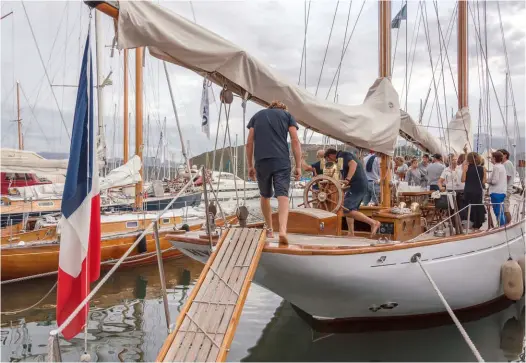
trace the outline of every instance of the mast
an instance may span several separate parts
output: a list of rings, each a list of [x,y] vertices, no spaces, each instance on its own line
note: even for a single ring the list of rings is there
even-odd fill
[[[460,110],[465,107],[468,107],[468,25],[467,1],[458,1],[458,49],[457,53],[458,75],[458,109]]]
[[[378,1],[379,7],[379,77],[384,78],[391,78],[391,72],[391,4],[390,0]],[[381,194],[381,203],[382,207],[390,207],[391,203],[391,185],[390,187],[391,177],[390,170],[391,158],[387,155],[381,154],[380,180]]]
[[[164,69],[171,100],[174,113],[175,117],[181,145],[181,150],[184,160],[189,172],[190,172],[190,165],[187,153],[185,146],[184,140],[181,129],[179,119],[175,102],[170,79],[165,60],[164,62],[163,60],[163,65]]]
[[[22,131],[22,127],[20,111],[20,88],[19,81],[16,82],[17,88],[17,114],[18,134],[18,142],[19,150],[23,150],[24,149]]]
[[[102,41],[103,41],[102,34],[102,29],[100,21],[101,12],[95,12],[95,25],[96,31],[95,35],[96,45],[96,57],[97,79],[97,100],[98,110],[97,114],[98,120],[98,130],[97,151],[97,155],[100,159],[101,155],[103,160],[99,161],[99,168],[103,169],[106,162],[106,147],[104,137],[104,125],[103,121],[104,103],[103,91],[104,85],[104,77],[102,73],[102,46],[103,48]],[[102,151],[102,155],[98,153]]]
[[[136,117],[135,124],[136,122],[135,139],[135,154],[140,157],[141,161],[143,161],[143,88],[143,47],[138,47],[135,52],[136,90]],[[140,170],[140,181],[136,184],[135,191],[135,207],[137,210],[142,209],[143,199],[143,183],[142,181],[143,177],[144,161],[143,166]]]
[[[129,122],[128,113],[129,115],[128,106],[128,49],[124,49],[124,100],[123,111],[124,115],[123,126],[123,135],[124,133],[123,142],[123,163],[127,163],[129,156],[129,143],[128,139],[129,133]]]

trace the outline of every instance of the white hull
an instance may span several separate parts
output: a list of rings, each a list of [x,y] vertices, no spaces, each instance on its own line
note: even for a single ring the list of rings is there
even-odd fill
[[[255,277],[255,282],[272,291],[311,315],[320,318],[371,318],[441,313],[446,310],[417,263],[410,262],[413,255],[420,253],[424,265],[450,305],[454,310],[473,307],[489,302],[503,295],[500,277],[501,266],[511,254],[514,261],[525,255],[524,228],[521,224],[480,236],[473,235],[461,240],[424,246],[380,252],[342,255],[306,255],[263,252]],[[185,254],[202,261],[205,257],[202,251],[194,254],[195,248],[182,249]],[[378,308],[384,304],[389,304],[395,308]]]

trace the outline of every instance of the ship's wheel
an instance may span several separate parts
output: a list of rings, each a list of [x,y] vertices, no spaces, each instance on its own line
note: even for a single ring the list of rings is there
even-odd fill
[[[340,181],[328,176],[320,175],[311,179],[304,189],[304,202],[298,206],[303,206],[306,208],[315,208],[325,210],[336,214],[342,206],[343,202],[343,189]]]

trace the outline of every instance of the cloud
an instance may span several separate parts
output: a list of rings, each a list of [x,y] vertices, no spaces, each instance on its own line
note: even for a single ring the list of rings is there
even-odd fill
[[[51,91],[55,93],[66,124],[71,129],[76,93],[76,88],[49,87],[21,2],[3,2],[2,12],[13,10],[15,14],[1,21],[2,146],[16,147],[16,127],[12,121],[16,116],[14,81],[19,79],[29,102],[21,95],[22,113],[26,148],[39,151],[44,150],[63,152],[69,149],[68,139]],[[232,2],[228,1],[193,1],[197,23],[231,41],[273,68],[280,76],[296,84],[302,67],[301,86],[304,86],[305,67],[301,65],[304,36],[304,2],[279,1]],[[89,9],[80,2],[66,2],[41,1],[24,3],[52,84],[77,84],[80,57],[88,27]],[[306,85],[310,92],[315,92],[319,81],[318,98],[326,97],[340,61],[349,6],[350,2],[340,1],[330,42],[328,40],[337,1],[312,2],[307,32]],[[377,76],[378,68],[377,2],[366,1],[342,64],[338,87],[338,103],[360,104]],[[161,61],[147,55],[144,70],[144,133],[150,155],[155,153],[163,123],[166,116],[168,149],[179,155],[181,147],[173,110]],[[193,155],[214,148],[219,104],[211,104],[211,141],[201,131],[199,109],[203,78],[190,71],[170,64],[168,68],[173,87],[184,139],[189,141]],[[109,156],[122,154],[123,54],[116,51],[110,59],[110,47],[114,36],[112,20],[102,15],[102,73],[105,77],[111,70],[113,85],[104,89],[104,117]],[[524,3],[520,1],[499,2],[519,121],[524,122],[525,50],[523,19],[526,12]],[[407,105],[409,112],[417,118],[422,100],[432,88],[424,119],[432,125],[440,125],[436,109],[430,113],[435,94],[424,28],[421,24],[413,63],[413,54],[408,58],[411,80]],[[504,104],[505,72],[506,66],[496,2],[487,2],[488,62],[500,103]],[[400,95],[405,87],[406,26],[409,47],[415,34],[418,2],[410,2],[408,6],[408,20],[403,22],[400,30],[392,30],[393,48],[398,36],[392,82]],[[455,7],[456,1],[438,1],[438,21],[432,1],[425,2],[433,65],[440,64],[440,40],[438,29],[439,21],[444,36]],[[456,80],[456,21],[447,51],[451,68],[445,61],[444,72],[445,86],[438,84],[440,112],[445,119],[457,105],[453,84]],[[480,97],[480,58],[477,64],[477,40],[470,12],[469,16],[470,102],[474,121],[473,130],[478,127],[478,101]],[[134,51],[129,51],[130,151],[134,150],[135,101],[134,82],[135,66]],[[240,145],[243,133],[241,102],[237,97],[231,107],[230,122],[232,142],[237,132]],[[163,6],[193,21],[192,9],[189,2],[160,2]],[[497,130],[503,123],[492,88],[490,88],[492,125]],[[362,2],[353,0],[348,30],[348,37],[355,24]],[[245,122],[261,108],[249,102]],[[400,9],[401,1],[394,1],[392,5],[393,16]],[[435,75],[436,81],[443,76],[440,66]],[[328,98],[333,101],[335,95],[334,83]],[[320,71],[327,48],[327,54],[321,78]],[[217,101],[221,89],[213,86]],[[321,142],[321,136],[316,135],[312,140]],[[150,119],[149,137],[147,134],[148,115]]]

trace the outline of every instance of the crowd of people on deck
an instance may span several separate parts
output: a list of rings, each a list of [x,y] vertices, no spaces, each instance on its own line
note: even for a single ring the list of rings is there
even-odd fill
[[[509,197],[512,192],[515,175],[515,169],[513,164],[509,159],[510,154],[507,150],[501,149],[491,154],[492,173],[487,172],[484,159],[480,154],[473,152],[457,155],[451,154],[444,158],[439,154],[430,155],[424,154],[420,159],[406,155],[405,157],[399,156],[394,158],[392,168],[393,182],[406,182],[410,186],[417,186],[430,191],[455,192],[458,211],[471,203],[470,219],[473,229],[480,229],[486,218],[486,210],[483,204],[485,186],[489,185],[488,192],[496,218],[499,225],[503,225],[511,222],[510,204]],[[351,207],[355,207],[357,198],[362,200],[357,205],[379,205],[381,192],[380,183],[380,158],[371,150],[359,163],[364,172],[364,177],[360,179],[359,185],[360,191],[353,187]],[[304,164],[303,169],[311,172],[315,175],[320,174],[320,162],[310,165]],[[467,219],[467,213],[465,209],[460,214],[463,220]],[[316,157],[320,158],[324,154],[323,150],[319,150]],[[342,178],[347,174],[344,169]],[[342,155],[348,152],[338,152]]]
[[[343,209],[349,226],[352,219],[370,224],[373,236],[380,227],[380,222],[368,217],[359,210],[360,206],[379,205],[381,200],[380,175],[381,160],[373,150],[361,160],[355,153],[331,148],[317,151],[318,162],[309,165],[301,158],[301,145],[297,134],[298,126],[293,116],[289,113],[286,105],[279,101],[273,101],[266,109],[258,111],[251,119],[247,126],[249,132],[246,151],[250,179],[257,180],[261,195],[260,202],[265,221],[267,238],[274,238],[270,202],[272,195],[278,199],[279,243],[283,245],[287,244],[288,197],[292,167],[289,156],[288,137],[290,136],[292,153],[295,160],[294,176],[298,181],[303,170],[312,172],[315,176],[323,173],[321,160],[336,163],[340,158],[344,161],[340,177],[345,186]],[[485,185],[489,184],[489,193],[493,209],[499,225],[511,223],[510,202],[509,198],[513,190],[515,171],[507,150],[501,149],[491,154],[493,170],[489,177],[482,157],[476,152],[467,153],[467,148],[462,155],[450,154],[445,159],[439,154],[430,155],[424,154],[421,159],[407,155],[396,157],[391,166],[393,181],[406,182],[412,186],[419,186],[430,191],[455,191],[458,210],[471,203],[470,218],[473,229],[479,229],[485,221],[486,210],[483,204]],[[466,213],[462,213],[461,218],[466,220]]]

